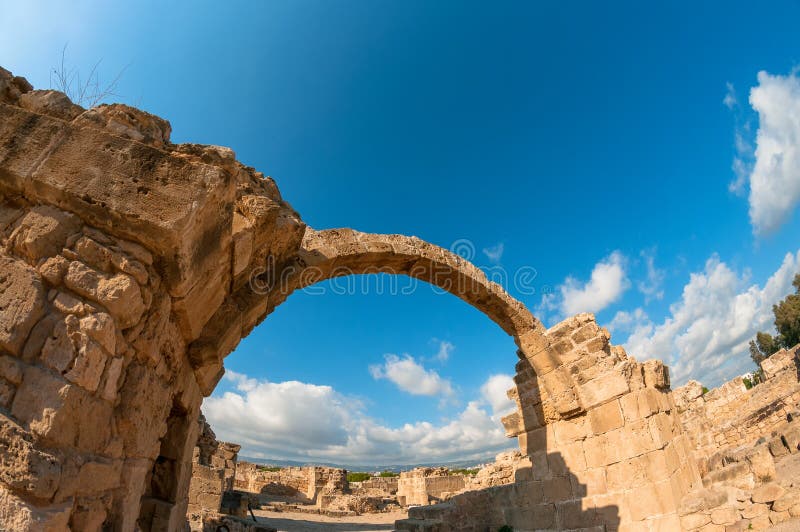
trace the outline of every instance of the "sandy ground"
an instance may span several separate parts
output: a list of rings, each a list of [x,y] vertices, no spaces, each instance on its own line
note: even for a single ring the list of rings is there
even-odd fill
[[[400,511],[349,517],[335,518],[322,515],[299,512],[280,512],[255,510],[255,514],[261,522],[276,528],[281,532],[318,532],[322,531],[341,532],[372,532],[392,530],[395,520],[407,518],[407,512]],[[785,457],[776,464],[779,477],[778,482],[785,485],[800,482],[800,454],[794,454]],[[769,528],[767,532],[800,532],[800,518],[796,518]]]
[[[298,512],[278,512],[258,510],[253,510],[260,522],[276,528],[281,532],[317,532],[321,531],[344,532],[367,532],[393,530],[393,525],[396,520],[407,518],[407,511],[398,511],[357,516],[336,518],[322,515]]]

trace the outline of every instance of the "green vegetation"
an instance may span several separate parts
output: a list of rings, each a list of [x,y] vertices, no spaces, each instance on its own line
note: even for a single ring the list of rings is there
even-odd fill
[[[702,394],[706,394],[709,390],[707,387],[703,386],[702,389]]]
[[[505,525],[498,529],[498,532],[514,532],[512,527],[508,526],[509,525]]]
[[[260,471],[276,472],[281,470],[282,468],[277,466],[273,466],[257,465],[257,469]]]
[[[480,469],[474,468],[470,469],[450,469],[449,472],[452,475],[462,475],[473,476],[477,474],[479,470]]]
[[[347,475],[347,482],[361,482],[372,478],[372,475],[370,473],[360,472],[349,472]]]
[[[794,276],[793,283],[796,292],[787,296],[784,300],[773,306],[774,324],[778,334],[774,337],[769,333],[758,331],[755,339],[750,341],[750,355],[756,365],[782,348],[791,348],[800,342],[800,272]]]
[[[752,388],[754,384],[749,378],[743,378],[743,383],[746,389],[748,389],[748,390]]]
[[[379,474],[379,477],[385,478],[398,477],[400,473],[397,473],[389,471],[384,471]]]

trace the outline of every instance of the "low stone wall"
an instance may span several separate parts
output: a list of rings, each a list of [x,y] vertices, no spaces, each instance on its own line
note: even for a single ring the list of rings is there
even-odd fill
[[[707,470],[707,460],[716,453],[722,450],[753,444],[761,438],[770,438],[775,431],[779,431],[789,415],[800,410],[800,384],[797,371],[797,357],[800,352],[800,345],[792,349],[779,351],[762,362],[765,381],[747,390],[741,376],[703,394],[701,383],[694,381],[675,389],[673,393],[685,433],[689,436],[702,472]]]
[[[191,531],[204,531],[210,522],[216,522],[222,513],[244,514],[241,508],[223,507],[225,498],[233,492],[237,466],[238,453],[240,445],[218,441],[213,431],[201,414],[198,421],[199,433],[197,444],[194,449],[192,463],[192,474],[188,492],[188,502],[186,515]]]
[[[422,467],[401,473],[398,482],[397,496],[398,502],[401,506],[428,505],[433,501],[445,500],[450,496],[463,490],[467,483],[465,476],[460,474],[452,475],[447,468],[440,468]]]

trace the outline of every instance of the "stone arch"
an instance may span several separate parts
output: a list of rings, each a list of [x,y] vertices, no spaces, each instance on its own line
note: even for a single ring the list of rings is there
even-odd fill
[[[307,227],[268,177],[239,163],[230,149],[169,142],[169,122],[121,104],[84,110],[54,91],[33,91],[28,83],[0,68],[0,407],[0,441],[8,467],[0,471],[0,513],[13,529],[133,530],[183,530],[202,397],[211,393],[223,372],[223,360],[249,332],[296,289],[340,275],[386,271],[431,282],[477,307],[514,338],[520,350],[514,389],[520,411],[504,420],[508,435],[518,435],[521,449],[537,466],[516,479],[521,482],[558,482],[567,494],[546,504],[549,513],[595,517],[597,513],[580,510],[588,492],[573,491],[569,472],[588,476],[589,461],[596,470],[640,456],[643,450],[656,459],[674,445],[682,469],[658,472],[642,494],[682,477],[678,492],[687,491],[693,480],[686,447],[670,400],[667,369],[659,364],[640,364],[609,344],[608,334],[589,315],[575,317],[546,331],[531,313],[471,264],[444,249],[410,236],[369,234],[346,229],[316,231]],[[522,487],[503,518],[516,518],[523,529],[532,523],[526,487]],[[590,503],[607,507],[641,497],[623,481],[612,494],[599,494]],[[675,524],[674,509],[663,507],[658,521]],[[620,455],[623,439],[638,442]],[[627,520],[643,521],[651,517],[641,512]],[[494,506],[475,503],[477,511]]]
[[[427,282],[456,296],[483,313],[514,338],[520,358],[528,360],[545,385],[548,400],[561,417],[573,415],[581,410],[571,381],[563,370],[557,353],[552,349],[544,327],[521,302],[512,297],[497,283],[489,280],[484,272],[469,261],[451,251],[413,236],[367,233],[347,228],[330,229],[317,231],[309,227],[305,233],[294,263],[285,269],[286,281],[277,285],[270,296],[276,303],[294,291],[325,280],[346,275],[381,273],[404,275]]]

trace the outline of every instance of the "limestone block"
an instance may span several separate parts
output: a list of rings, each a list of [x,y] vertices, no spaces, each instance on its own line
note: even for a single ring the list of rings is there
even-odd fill
[[[529,528],[531,523],[535,523],[544,529],[552,528],[555,523],[556,510],[554,504],[540,504],[524,508],[510,508],[503,511],[506,524],[512,528],[522,530]]]
[[[119,387],[119,381],[124,365],[124,357],[115,357],[108,363],[106,372],[105,383],[102,389],[101,396],[108,401],[112,401],[116,398]]]
[[[724,506],[713,510],[711,513],[711,520],[714,524],[721,525],[730,525],[739,520],[739,513],[733,506]]]
[[[800,505],[800,489],[796,488],[793,488],[782,495],[773,502],[772,509],[775,511],[781,512],[787,510],[796,505]]]
[[[4,451],[0,456],[0,480],[7,486],[14,490],[22,491],[36,498],[45,499],[52,497],[58,486],[61,476],[61,468],[57,458],[35,448],[31,435],[7,417],[0,415],[0,448]]]
[[[748,506],[741,510],[741,514],[743,518],[748,519],[752,519],[758,516],[767,515],[769,508],[767,504],[760,503],[756,503]]]
[[[705,512],[698,512],[685,515],[680,517],[680,523],[684,530],[695,530],[711,522],[711,516]]]
[[[631,390],[627,379],[621,371],[616,368],[601,375],[578,387],[578,393],[582,404],[586,410],[627,393]]]
[[[113,320],[110,315],[102,312],[98,312],[81,318],[79,325],[82,332],[95,341],[109,354],[114,354],[116,351],[116,336],[117,330]]]
[[[770,482],[756,488],[752,494],[752,499],[754,503],[769,503],[775,501],[785,494],[786,490],[776,483]]]
[[[32,90],[20,96],[18,104],[21,107],[36,113],[48,115],[68,121],[73,119],[85,111],[82,107],[73,103],[64,93],[54,90]]]
[[[47,205],[33,207],[18,221],[10,239],[13,243],[13,248],[18,254],[27,258],[31,264],[37,264],[40,259],[57,255],[63,248],[68,237],[80,229],[80,221],[73,215]]]
[[[789,450],[784,444],[781,436],[780,435],[773,438],[768,442],[769,450],[773,457],[778,457],[783,456],[789,454]]]
[[[642,363],[644,377],[646,386],[660,389],[669,388],[670,383],[668,367],[664,365],[662,361],[658,360],[648,360]]]
[[[581,416],[565,420],[558,421],[552,424],[555,440],[558,444],[564,444],[585,439],[588,436],[592,434],[590,425],[587,416]]]
[[[641,521],[651,516],[663,513],[663,504],[659,496],[658,492],[653,484],[648,483],[638,487],[627,491],[625,497],[633,521]]]
[[[592,409],[588,411],[587,415],[590,426],[594,434],[602,434],[618,428],[624,426],[624,420],[619,401],[613,401]]]
[[[711,488],[713,489],[701,489],[695,490],[687,494],[681,499],[678,512],[681,516],[713,509],[719,507],[727,501],[727,493],[721,489]]]
[[[232,275],[236,276],[242,273],[249,264],[253,253],[253,236],[252,225],[247,218],[235,212],[233,216],[232,232],[233,238],[233,260]]]
[[[32,366],[26,368],[23,375],[23,381],[16,394],[11,409],[12,414],[21,424],[29,426],[31,431],[49,445],[72,447],[90,452],[103,453],[111,435],[111,406],[104,401],[92,397],[80,388],[70,384],[45,369]]]
[[[26,339],[32,328],[45,312],[44,288],[36,271],[22,261],[0,255],[0,314],[0,347],[13,354],[19,356]]]
[[[58,504],[37,506],[20,498],[0,484],[0,522],[8,531],[51,532],[62,532],[69,529],[68,524],[73,504],[72,500]]]
[[[70,521],[70,526],[72,530],[102,530],[102,526],[106,519],[108,512],[102,500],[94,498],[88,498],[84,499],[78,499],[75,504]]]
[[[57,256],[48,258],[38,266],[38,271],[43,278],[50,284],[54,286],[60,285],[67,270],[69,262],[66,258],[58,254]]]
[[[114,275],[106,275],[78,261],[72,261],[64,278],[65,285],[75,292],[96,302],[105,307],[116,320],[120,328],[124,329],[137,323],[145,311],[145,307],[139,285],[130,275],[122,273]]]
[[[789,520],[791,516],[788,511],[779,511],[781,512],[772,511],[769,513],[769,517],[770,521],[773,525]]]

